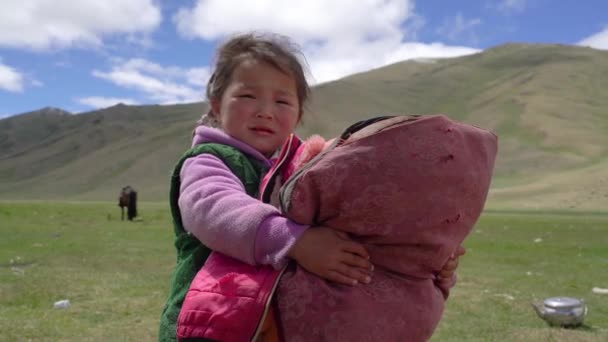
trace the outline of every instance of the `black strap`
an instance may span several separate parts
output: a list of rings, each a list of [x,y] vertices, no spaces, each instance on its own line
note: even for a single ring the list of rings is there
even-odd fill
[[[360,121],[350,126],[345,130],[343,132],[340,137],[341,141],[346,139],[352,134],[370,125],[383,120],[389,119],[395,117],[393,116],[378,116],[380,117],[376,117]]]

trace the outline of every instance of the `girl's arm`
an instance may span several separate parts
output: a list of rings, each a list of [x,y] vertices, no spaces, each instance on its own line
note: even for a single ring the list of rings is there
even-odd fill
[[[184,228],[211,249],[250,264],[268,264],[279,269],[286,261],[286,255],[295,242],[308,226],[297,224],[281,216],[278,209],[249,196],[241,182],[219,158],[206,153],[186,160],[180,173],[181,181],[180,193],[178,201]]]
[[[371,263],[363,256],[367,253],[361,245],[330,229],[317,227],[308,231],[308,226],[297,224],[281,215],[278,209],[247,195],[241,182],[220,159],[214,156],[203,154],[186,161],[180,173],[181,180],[180,195],[178,200],[184,228],[195,236],[209,248],[250,264],[268,264],[279,270],[287,261],[287,257],[291,257],[308,270],[326,279],[346,284],[369,281]]]

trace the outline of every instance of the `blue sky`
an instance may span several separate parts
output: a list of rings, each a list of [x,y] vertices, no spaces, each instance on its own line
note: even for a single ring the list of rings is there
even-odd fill
[[[288,35],[301,46],[309,64],[311,83],[321,83],[402,60],[425,57],[444,58],[470,54],[507,42],[552,43],[581,45],[608,50],[608,0],[571,1],[567,0],[479,0],[457,1],[433,0],[332,0],[258,0],[254,1],[220,0],[192,1],[116,0],[3,0],[0,4],[0,118],[49,106],[79,113],[110,106],[119,102],[131,104],[166,104],[202,101],[215,46],[230,34],[251,30],[271,31]]]

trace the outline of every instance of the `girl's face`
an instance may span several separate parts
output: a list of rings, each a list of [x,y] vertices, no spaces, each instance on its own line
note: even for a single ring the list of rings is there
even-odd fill
[[[266,62],[251,59],[247,59],[239,64],[234,71],[229,84],[220,99],[211,101],[212,110],[224,131],[234,138],[246,143],[268,157],[272,155],[287,139],[294,130],[299,120],[300,107],[294,78],[282,72]]]

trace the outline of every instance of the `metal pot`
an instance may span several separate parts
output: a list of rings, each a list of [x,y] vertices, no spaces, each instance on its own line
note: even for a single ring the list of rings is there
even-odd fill
[[[554,297],[545,299],[542,303],[542,305],[538,303],[531,303],[538,316],[550,324],[550,325],[568,327],[575,327],[582,324],[588,310],[583,300],[569,297]]]

